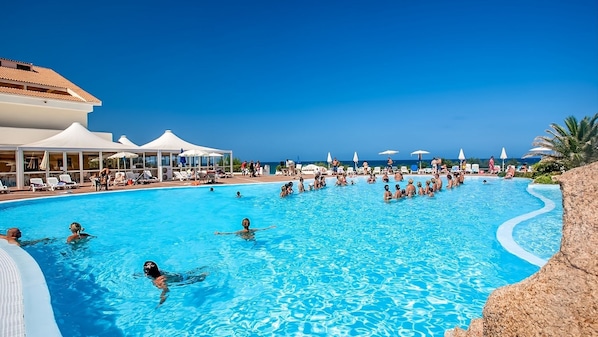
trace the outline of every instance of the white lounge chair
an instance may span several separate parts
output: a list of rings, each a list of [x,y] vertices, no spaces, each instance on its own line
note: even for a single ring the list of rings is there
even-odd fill
[[[59,181],[58,178],[54,177],[48,177],[47,180],[47,184],[52,191],[56,190],[57,189],[63,189],[70,188],[66,183],[62,182]]]
[[[472,173],[472,164],[466,163],[465,168],[465,173]]]
[[[152,171],[146,170],[143,173],[143,180],[149,182],[158,182],[159,180],[158,178],[153,176],[151,172]]]
[[[408,174],[410,173],[407,167],[405,166],[401,166],[400,168],[400,172],[403,174]]]
[[[352,167],[348,167],[346,171],[346,172],[348,175],[352,175],[355,174],[354,168]]]
[[[477,174],[480,172],[479,164],[472,164],[471,167],[471,172]]]
[[[125,174],[124,172],[117,172],[115,175],[115,180],[114,178],[113,185],[116,186],[122,186],[126,185],[126,181]]]
[[[173,171],[174,177],[173,179],[177,179],[181,181],[188,180],[189,180],[189,178],[186,172],[182,171],[182,172],[177,171]]]
[[[37,191],[38,190],[46,190],[49,188],[47,184],[43,182],[42,178],[30,178],[30,187],[33,192]]]
[[[10,191],[7,186],[3,185],[2,181],[0,179],[0,193],[7,193],[7,195]]]
[[[73,182],[69,174],[62,174],[58,177],[60,181],[65,183],[71,188],[78,188],[79,186],[74,180]]]
[[[127,171],[126,173],[125,171],[125,178],[128,184],[130,180],[133,183],[131,184],[136,184],[140,178],[140,175],[136,173],[131,171]]]
[[[378,165],[377,167],[374,167],[373,174],[378,175],[382,174],[381,173],[381,169]]]

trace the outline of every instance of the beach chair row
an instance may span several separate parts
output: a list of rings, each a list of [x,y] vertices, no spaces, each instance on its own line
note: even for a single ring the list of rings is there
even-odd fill
[[[79,186],[76,182],[72,180],[69,174],[63,174],[58,177],[60,178],[52,177],[48,177],[45,183],[42,178],[30,178],[30,189],[35,192],[36,191],[52,190],[63,189],[78,188]]]

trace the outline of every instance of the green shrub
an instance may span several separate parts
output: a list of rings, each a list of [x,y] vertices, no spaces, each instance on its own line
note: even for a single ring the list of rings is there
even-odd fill
[[[541,184],[557,184],[557,182],[552,179],[553,175],[549,174],[544,174],[539,176],[534,179],[534,183]]]
[[[502,171],[500,172],[499,173],[498,171],[497,176],[502,178],[506,176],[506,172]]]
[[[561,171],[562,165],[556,162],[552,161],[540,161],[532,166],[534,172],[535,172],[540,175],[548,174],[553,173],[559,173],[560,175]]]

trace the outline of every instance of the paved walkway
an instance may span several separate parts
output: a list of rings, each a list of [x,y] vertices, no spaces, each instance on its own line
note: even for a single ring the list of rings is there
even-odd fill
[[[53,191],[38,191],[34,192],[27,190],[19,190],[11,189],[11,192],[7,194],[0,194],[0,201],[16,200],[50,196],[63,195],[67,193],[77,194],[80,193],[102,193],[103,191],[96,192],[91,183],[81,185],[78,189],[61,189]],[[298,180],[298,176],[268,175],[266,176],[252,177],[240,175],[235,175],[231,178],[221,178],[214,184],[201,184],[201,186],[209,185],[215,187],[219,185],[242,184],[274,182],[283,182],[287,181]],[[109,190],[129,190],[146,188],[167,187],[191,186],[196,182],[192,181],[176,181],[158,182],[146,184],[141,184],[121,186],[110,186]],[[313,175],[305,175],[305,179],[313,178]]]

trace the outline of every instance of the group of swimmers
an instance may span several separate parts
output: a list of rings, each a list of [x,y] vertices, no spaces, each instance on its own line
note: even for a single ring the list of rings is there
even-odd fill
[[[318,172],[314,177],[314,182],[308,185],[307,191],[313,191],[321,189],[327,186],[325,176]],[[337,179],[334,185],[338,186],[355,185],[354,179],[348,182],[346,173],[344,173],[335,175]],[[281,186],[280,196],[285,197],[293,193],[293,182],[289,182]],[[300,175],[299,180],[297,185],[299,193],[305,192],[304,178]]]
[[[154,286],[161,290],[160,300],[159,305],[163,304],[166,300],[169,290],[168,283],[187,284],[203,281],[209,273],[203,271],[204,268],[199,268],[186,273],[170,273],[160,270],[154,261],[146,261],[143,266],[144,275],[151,279]],[[235,232],[222,232],[216,231],[214,235],[225,235],[234,234],[248,241],[255,240],[255,232],[275,228],[276,226],[270,226],[266,228],[250,228],[250,219],[244,218],[241,222],[243,229]],[[20,241],[22,234],[19,228],[11,228],[6,231],[6,235],[0,234],[0,239],[6,240],[9,244],[13,244],[19,246],[31,245],[40,242],[54,241],[48,238],[34,241]],[[73,222],[69,227],[71,233],[66,240],[67,244],[72,244],[85,241],[93,236],[82,231],[86,230],[77,222]]]
[[[404,197],[412,197],[417,195],[422,196],[434,197],[436,193],[441,191],[443,187],[443,182],[439,174],[437,172],[432,179],[425,181],[425,187],[421,182],[417,182],[417,188],[414,184],[413,179],[409,179],[407,185],[403,190],[398,182],[395,186],[395,190],[394,194],[391,192],[388,183],[384,187],[383,200],[388,201],[394,199],[400,199]],[[446,176],[447,180],[447,189],[451,189],[459,186],[464,183],[464,174],[459,172],[455,172],[452,174],[448,172]],[[403,180],[396,180],[397,176],[395,174],[395,179],[397,182]],[[388,182],[388,180],[383,180],[384,182]],[[375,177],[373,179],[375,183]]]

